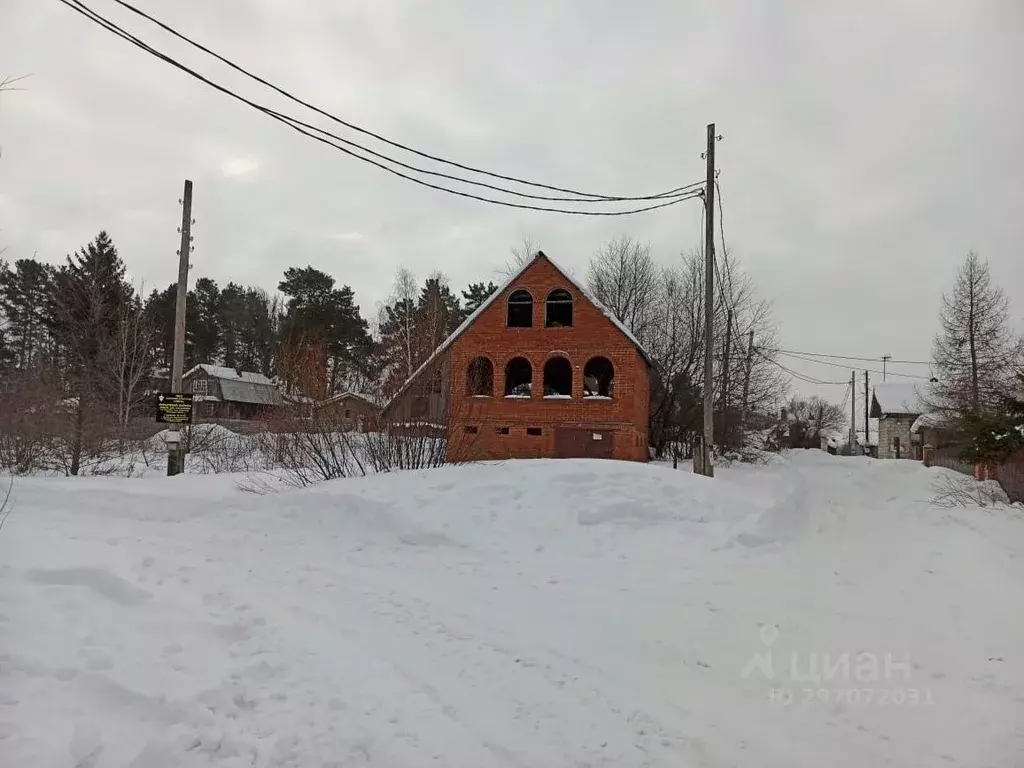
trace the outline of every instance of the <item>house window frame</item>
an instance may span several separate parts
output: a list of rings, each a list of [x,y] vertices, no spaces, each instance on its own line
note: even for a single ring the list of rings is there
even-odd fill
[[[575,303],[573,295],[568,289],[561,287],[557,287],[548,292],[545,301],[545,328],[572,328],[574,325],[575,313]],[[552,323],[550,309],[552,304],[559,306],[568,306],[568,324],[562,323],[556,325]],[[557,294],[564,294],[566,298],[559,297],[554,299],[551,298]]]
[[[209,394],[209,383],[206,378],[198,377],[190,381],[190,390],[193,395],[208,396]]]
[[[510,292],[506,301],[506,328],[511,329],[532,329],[534,326],[534,310],[535,300],[532,292],[525,288],[516,288]],[[525,325],[513,325],[511,322],[511,310],[513,305],[522,306],[529,306],[529,323]],[[529,297],[529,302],[522,300],[515,300],[519,294],[524,294]]]

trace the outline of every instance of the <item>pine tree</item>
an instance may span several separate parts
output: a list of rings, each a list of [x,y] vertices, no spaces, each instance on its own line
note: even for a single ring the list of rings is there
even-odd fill
[[[0,269],[0,309],[6,319],[6,341],[15,366],[24,371],[43,362],[49,341],[48,324],[48,312],[53,305],[54,271],[53,267],[31,259],[21,259],[15,262],[13,270]]]
[[[959,270],[952,294],[944,295],[940,319],[942,331],[934,341],[933,360],[938,382],[932,386],[932,397],[938,407],[965,413],[996,404],[1012,383],[1012,374],[1020,360],[1021,346],[1009,327],[1009,301],[1001,288],[993,282],[988,263],[983,261],[972,250]]]
[[[416,309],[416,323],[418,343],[418,358],[420,362],[427,359],[461,323],[463,316],[458,298],[451,291],[443,274],[435,273],[428,278],[421,290]]]
[[[189,291],[186,307],[187,320],[186,335],[189,341],[189,367],[196,364],[217,362],[221,346],[221,333],[220,312],[221,294],[216,282],[209,278],[204,277],[198,279],[193,290]]]
[[[221,292],[220,299],[221,357],[224,365],[231,368],[240,368],[241,340],[244,333],[247,319],[245,301],[245,290],[239,285],[230,281]]]
[[[464,302],[462,314],[463,319],[476,311],[483,302],[498,289],[498,286],[492,282],[485,283],[479,282],[470,284],[467,289],[461,292]]]

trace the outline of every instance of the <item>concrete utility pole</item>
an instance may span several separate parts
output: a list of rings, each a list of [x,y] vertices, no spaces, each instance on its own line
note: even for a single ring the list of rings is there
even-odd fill
[[[869,372],[865,369],[864,374],[865,387],[864,398],[864,415],[865,437],[865,451],[867,454],[869,447],[869,440],[870,434],[869,425],[869,402],[870,398],[869,389]]]
[[[850,456],[856,455],[856,393],[855,389],[856,377],[855,371],[851,371],[851,393],[850,391],[851,411],[850,440]]]
[[[715,123],[707,124],[707,147],[704,157],[707,167],[706,186],[704,192],[705,214],[705,346],[703,400],[703,437],[700,447],[700,462],[695,455],[694,470],[706,476],[713,478],[712,447],[714,438],[713,427],[713,329],[714,315],[713,284],[715,259],[714,242],[715,145],[718,138],[715,133]]]
[[[883,355],[881,359],[883,364],[883,382],[887,381],[886,380],[886,367],[887,361],[893,356],[889,355]]]
[[[173,352],[171,375],[171,393],[180,394],[183,390],[183,375],[187,286],[191,245],[190,230],[191,226],[192,182],[186,179],[184,183],[184,191],[182,201],[182,216],[180,248],[178,252],[179,258],[175,316]],[[184,468],[184,451],[179,442],[169,442],[167,475],[175,475],[181,473]]]

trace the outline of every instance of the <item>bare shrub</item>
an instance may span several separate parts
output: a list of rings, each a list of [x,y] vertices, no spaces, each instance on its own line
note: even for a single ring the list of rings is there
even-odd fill
[[[930,484],[935,496],[930,500],[933,505],[942,508],[967,507],[991,507],[1010,503],[1006,493],[995,480],[978,481],[961,473],[943,472]]]
[[[11,501],[11,497],[13,490],[14,477],[11,475],[8,482],[7,488],[0,502],[0,529],[1,531],[11,512],[12,506]]]

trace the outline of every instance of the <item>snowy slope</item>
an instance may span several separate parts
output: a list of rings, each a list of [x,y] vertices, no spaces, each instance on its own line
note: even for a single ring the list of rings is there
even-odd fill
[[[236,477],[25,479],[16,483],[16,508],[0,534],[0,766],[61,766],[159,768],[202,766],[602,766],[1013,766],[1024,752],[1024,523],[1020,510],[939,510],[926,503],[935,471],[910,462],[882,462],[805,452],[774,466],[720,470],[715,481],[656,466],[580,461],[509,462],[349,480],[259,497],[235,490]],[[843,653],[894,657],[890,674],[843,675]],[[810,682],[798,678],[827,665],[832,679]]]

